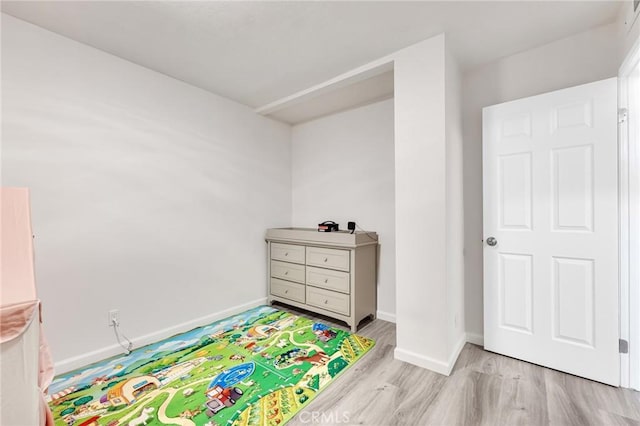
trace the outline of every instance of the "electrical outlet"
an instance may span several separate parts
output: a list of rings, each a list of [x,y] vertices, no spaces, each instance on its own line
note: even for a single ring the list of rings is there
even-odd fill
[[[119,310],[117,309],[113,309],[115,310],[110,310],[108,313],[108,324],[110,327],[114,326],[114,321],[115,323],[115,324],[119,324]]]

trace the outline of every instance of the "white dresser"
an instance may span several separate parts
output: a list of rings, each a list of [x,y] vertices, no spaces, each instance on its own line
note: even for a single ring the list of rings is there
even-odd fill
[[[304,228],[275,228],[267,230],[269,303],[275,301],[322,314],[346,322],[355,333],[359,322],[368,317],[375,318],[377,302],[376,275],[378,235],[374,232],[356,232],[352,234],[347,231],[333,232],[318,232],[314,229]]]

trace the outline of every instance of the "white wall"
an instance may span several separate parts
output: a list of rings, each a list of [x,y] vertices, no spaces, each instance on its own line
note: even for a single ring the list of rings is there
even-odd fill
[[[449,340],[457,334],[451,328],[452,311],[456,305],[453,280],[460,278],[453,270],[461,248],[457,242],[462,230],[456,229],[456,217],[448,218],[449,213],[455,214],[459,206],[459,184],[454,179],[460,168],[454,166],[456,147],[449,149],[447,137],[455,134],[456,120],[454,116],[447,123],[446,114],[447,107],[455,109],[457,102],[446,99],[455,93],[447,93],[456,83],[447,85],[445,37],[440,35],[394,53],[395,102],[396,272],[396,289],[397,345],[394,353],[396,358],[448,375],[457,356]],[[450,78],[456,73],[451,69]]]
[[[465,293],[466,329],[473,339],[480,343],[483,330],[482,279],[483,275],[482,254],[482,107],[616,76],[619,63],[619,31],[615,23],[597,28],[520,53],[465,73],[463,77],[464,171],[464,186],[465,270]]]
[[[334,220],[340,224],[341,229],[347,229],[347,221],[354,221],[363,229],[377,232],[379,236],[378,305],[378,314],[382,319],[395,320],[395,223],[394,190],[394,128],[393,99],[391,99],[322,118],[295,126],[292,132],[292,206],[293,226],[312,227],[326,220]]]
[[[265,228],[291,224],[290,127],[256,115],[249,108],[2,14],[2,185],[31,187],[37,284],[43,304],[44,325],[56,362],[116,343],[107,323],[107,310],[119,308],[124,330],[129,337],[141,336],[241,305],[263,300],[266,294]]]
[[[640,12],[633,12],[633,1],[627,1],[622,3],[620,9],[615,25],[617,26],[618,40],[619,63],[622,64],[625,58],[630,51],[634,44],[640,37]]]
[[[456,60],[447,48],[445,65],[446,103],[446,204],[447,234],[446,241],[448,326],[449,334],[448,342],[449,348],[450,364],[454,363],[465,342],[464,283],[464,214],[463,179],[463,150],[461,102],[461,74]]]
[[[384,223],[395,216],[395,309],[397,328],[396,358],[448,375],[465,340],[464,326],[463,199],[462,141],[460,75],[455,59],[447,53],[443,34],[381,58],[377,63],[394,62],[394,105],[387,101],[321,119],[295,127],[293,131],[293,193],[294,226],[313,226],[321,220],[332,219],[344,223],[362,212],[365,216],[362,225],[380,232],[382,239],[381,277],[385,266],[385,235],[392,232],[394,225]],[[394,295],[383,277],[379,287],[379,310],[384,311]],[[327,193],[332,185],[338,188],[335,194]],[[334,149],[333,157],[322,155]],[[389,112],[395,114],[391,122]]]

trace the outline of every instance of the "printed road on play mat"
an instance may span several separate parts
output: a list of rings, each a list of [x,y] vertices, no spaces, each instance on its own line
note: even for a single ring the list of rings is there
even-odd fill
[[[57,426],[117,425],[161,425],[165,424],[194,425],[246,425],[275,426],[284,424],[303,408],[341,372],[354,363],[375,344],[373,340],[266,306],[262,306],[133,351],[130,355],[114,357],[56,377],[50,388],[49,403]]]

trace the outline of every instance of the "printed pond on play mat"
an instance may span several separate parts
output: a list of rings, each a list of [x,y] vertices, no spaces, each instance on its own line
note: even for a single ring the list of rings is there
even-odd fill
[[[284,424],[304,407],[342,371],[354,363],[374,345],[375,341],[292,314],[263,306],[133,351],[130,355],[115,357],[56,377],[50,388],[49,404],[53,412],[56,425],[66,426],[111,425],[156,425],[169,424],[192,425],[247,425],[274,426]]]

